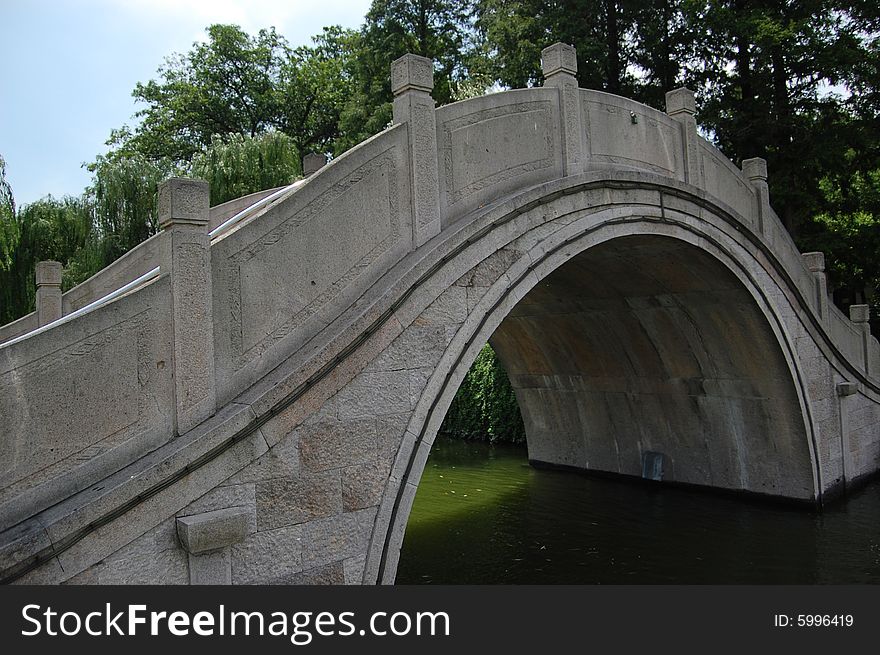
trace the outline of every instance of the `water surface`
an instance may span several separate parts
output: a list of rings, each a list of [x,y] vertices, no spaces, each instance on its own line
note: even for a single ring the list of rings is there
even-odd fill
[[[880,582],[880,483],[873,482],[849,498],[819,512],[650,484],[588,477],[576,473],[534,469],[527,464],[525,448],[438,439],[426,465],[407,528],[397,575],[397,583],[510,584],[754,584],[823,583],[843,584]]]

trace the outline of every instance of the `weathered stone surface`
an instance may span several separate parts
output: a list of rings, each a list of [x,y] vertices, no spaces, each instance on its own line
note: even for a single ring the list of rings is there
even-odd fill
[[[440,358],[447,344],[445,324],[430,326],[412,326],[402,334],[380,355],[364,371],[370,373],[380,371],[397,371],[429,366]],[[341,394],[344,406],[345,396]]]
[[[190,554],[188,559],[189,563],[190,581],[191,585],[227,585],[232,583],[231,570],[231,559],[229,547],[201,554]]]
[[[301,523],[311,520],[338,514],[342,509],[342,490],[339,471],[335,469],[314,473],[304,473],[301,477],[273,479],[256,483],[257,525],[260,531]]]
[[[293,585],[336,585],[345,583],[345,576],[343,562],[333,562],[333,563],[309,569],[308,570],[293,574],[283,579],[282,584]]]
[[[299,430],[299,445],[301,464],[304,469],[315,471],[329,470],[373,460],[376,456],[376,430],[375,421],[371,418],[357,418],[341,421],[337,420],[316,422]]]
[[[189,516],[217,510],[241,507],[254,509],[255,505],[255,484],[230,484],[215,488],[179,512],[177,516]]]
[[[247,537],[244,543],[233,546],[231,550],[232,572],[232,584],[281,584],[293,574],[300,572],[303,568],[303,527],[299,525],[284,527],[272,530],[258,532]]]
[[[303,550],[302,554],[304,568],[311,568],[331,562],[358,556],[365,551],[376,514],[375,508],[369,508],[303,524]]]
[[[363,555],[344,560],[344,584],[351,585],[361,584],[362,581],[366,557]]]
[[[361,464],[344,468],[341,472],[342,490],[342,507],[344,511],[349,512],[379,505],[387,482],[391,466],[390,458],[378,461]]]
[[[355,418],[405,412],[409,410],[409,370],[394,370],[361,374],[339,393],[339,417],[344,420]]]

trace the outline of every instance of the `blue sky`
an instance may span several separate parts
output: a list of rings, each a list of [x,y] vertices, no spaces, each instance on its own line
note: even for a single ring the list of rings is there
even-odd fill
[[[306,43],[326,25],[337,24],[355,29],[361,24],[371,0],[0,0],[0,153],[7,163],[7,177],[19,206],[47,195],[79,195],[91,177],[81,165],[103,152],[111,130],[131,121],[138,108],[130,94],[138,81],[153,79],[164,58],[175,52],[187,52],[196,40],[204,40],[204,28],[213,23],[236,23],[250,33],[271,25],[294,46]]]

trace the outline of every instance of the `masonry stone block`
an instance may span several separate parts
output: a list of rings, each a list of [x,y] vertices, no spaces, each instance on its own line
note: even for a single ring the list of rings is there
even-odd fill
[[[232,583],[231,566],[231,558],[230,547],[201,554],[189,554],[188,560],[190,576],[190,585],[228,585]]]
[[[368,394],[365,387],[358,387],[362,392],[353,397],[352,403],[362,400],[364,409],[360,411],[355,410],[352,417],[341,420],[332,420],[320,421],[302,428],[298,430],[300,460],[302,469],[310,471],[324,471],[374,460],[377,453],[376,424],[374,418],[368,414]],[[408,397],[406,403],[408,409]]]
[[[303,565],[306,569],[357,556],[365,552],[373,526],[376,514],[375,507],[352,512],[348,512],[329,518],[312,521],[303,525]]]
[[[258,532],[248,536],[245,541],[231,547],[232,584],[282,584],[293,575],[303,570],[303,525],[296,525]]]
[[[290,479],[280,478],[256,483],[257,526],[260,531],[269,530],[288,525],[294,525],[318,518],[322,518],[340,513],[343,507],[342,488],[339,469],[333,469],[316,473],[305,473],[298,477]]]
[[[248,520],[251,512],[246,508],[228,508],[177,518],[177,532],[182,546],[188,553],[196,555],[220,549],[241,542],[248,533]]]

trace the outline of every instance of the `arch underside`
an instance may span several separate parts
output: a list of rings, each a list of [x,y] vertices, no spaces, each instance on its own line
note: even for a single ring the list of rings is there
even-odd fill
[[[808,442],[792,373],[767,318],[738,278],[711,254],[685,242],[661,235],[620,236],[585,250],[546,276],[524,296],[503,320],[490,340],[509,374],[524,419],[530,461],[634,476],[657,475],[649,462],[661,453],[664,480],[792,498],[813,499],[814,487]]]

